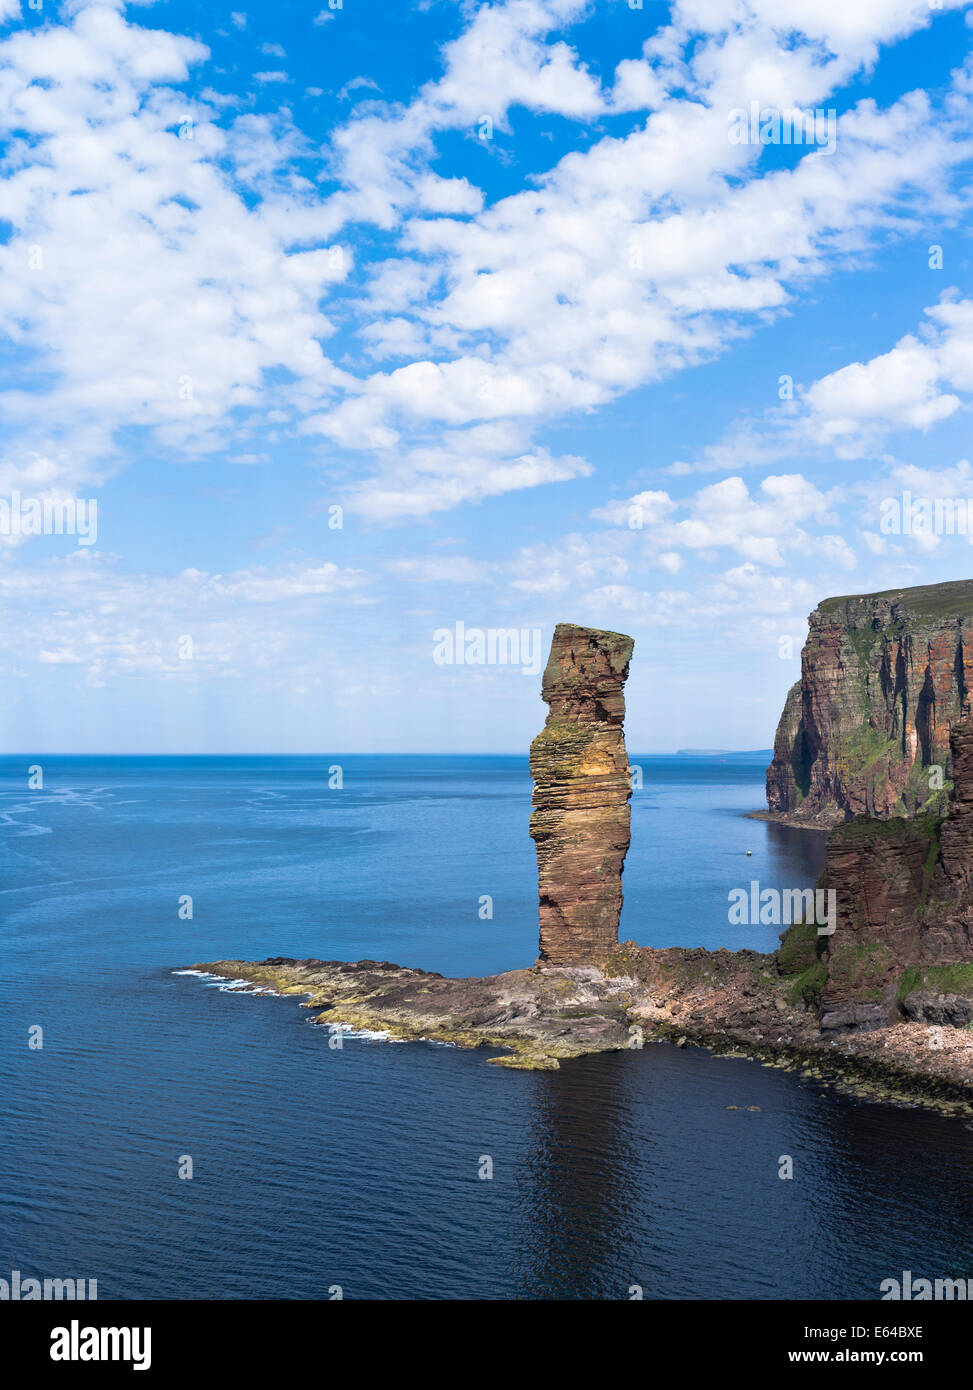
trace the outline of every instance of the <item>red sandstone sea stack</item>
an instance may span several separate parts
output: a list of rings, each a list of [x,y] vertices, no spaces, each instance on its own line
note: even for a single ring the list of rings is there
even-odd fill
[[[630,840],[630,775],[623,731],[625,709],[623,691],[634,646],[632,638],[618,633],[560,624],[556,627],[542,685],[542,697],[550,708],[545,727],[530,746],[530,770],[535,783],[529,832],[536,844],[538,864],[540,960],[551,965],[599,964],[617,943],[622,898],[621,875]]]

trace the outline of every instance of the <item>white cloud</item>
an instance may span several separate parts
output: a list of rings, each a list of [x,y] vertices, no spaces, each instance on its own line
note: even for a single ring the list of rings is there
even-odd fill
[[[675,501],[665,492],[645,492],[594,510],[592,516],[643,535],[657,562],[674,574],[681,566],[683,551],[715,553],[729,547],[753,564],[778,568],[784,565],[786,551],[800,552],[809,542],[806,524],[834,524],[837,493],[824,494],[800,474],[766,476],[754,497],[738,475],[707,486],[682,501]],[[837,536],[814,537],[813,543],[826,560],[847,567],[855,558]]]
[[[654,525],[671,515],[677,505],[665,491],[645,490],[624,501],[615,501],[593,510],[591,514],[594,518],[606,521],[618,526],[628,526],[633,529]]]
[[[317,415],[306,425],[347,446],[390,449],[412,430],[437,421],[458,427],[486,420],[534,423],[605,405],[621,393],[713,357],[785,307],[794,288],[859,257],[870,242],[902,224],[901,195],[920,187],[927,209],[951,210],[950,176],[973,152],[967,129],[971,103],[957,91],[948,116],[933,110],[926,96],[912,93],[884,113],[865,101],[841,119],[836,154],[809,153],[793,167],[758,176],[757,152],[728,142],[726,107],[667,96],[639,130],[568,155],[532,188],[477,212],[464,187],[456,195],[464,217],[412,217],[403,230],[407,260],[423,270],[402,278],[389,317],[368,324],[365,333],[371,353],[413,358],[407,366],[370,375],[335,409]],[[345,173],[350,179],[367,136],[371,171],[377,158],[389,203],[368,209],[380,222],[409,207],[392,171],[402,167],[398,139],[410,130],[414,152],[432,126],[429,92],[406,112],[388,121],[375,114],[347,126]],[[764,33],[757,50],[738,53],[715,43],[692,60],[700,93],[713,102],[715,90],[748,93],[773,34]],[[775,81],[801,84],[801,98],[817,96],[830,79],[802,48],[807,70],[776,72]],[[848,28],[844,71],[863,60],[859,28]],[[450,205],[414,176],[408,187],[421,190],[423,212]],[[435,88],[437,101],[450,92],[450,121],[462,114],[454,84],[444,78]],[[384,266],[376,280],[378,303],[387,280]]]
[[[759,466],[807,452],[819,452],[844,458],[858,458],[876,450],[896,431],[927,430],[957,414],[973,395],[973,299],[961,299],[949,291],[937,304],[926,309],[918,334],[906,334],[888,351],[867,360],[849,363],[798,391],[792,403],[767,411],[760,420],[737,420],[719,441],[706,447],[695,461],[678,461],[668,471],[674,475],[744,466]]]
[[[891,351],[864,362],[852,363],[814,383],[806,393],[807,427],[811,435],[822,443],[841,443],[860,448],[876,437],[900,428],[925,430],[952,415],[961,405],[960,397],[947,388],[953,386],[968,394],[973,388],[973,300],[946,300],[926,311],[933,325],[924,342],[910,334],[901,339]]]
[[[237,456],[258,452],[245,436],[271,409],[356,456],[348,504],[375,519],[413,517],[508,490],[585,476],[590,465],[571,454],[556,459],[536,442],[545,422],[605,405],[626,390],[711,358],[785,307],[791,293],[902,224],[901,194],[922,197],[925,215],[956,208],[949,177],[970,151],[971,94],[960,78],[944,111],[913,94],[884,112],[865,101],[842,118],[836,155],[808,154],[792,168],[762,173],[759,151],[727,140],[727,103],[768,91],[783,103],[813,101],[873,56],[877,45],[929,22],[929,12],[907,0],[867,0],[854,17],[802,0],[786,21],[768,0],[682,0],[637,56],[620,60],[608,90],[558,33],[586,12],[582,0],[509,0],[477,9],[441,54],[442,72],[406,106],[368,100],[331,136],[328,172],[340,187],[326,196],[296,167],[315,153],[288,116],[249,113],[221,126],[217,107],[188,101],[177,88],[208,55],[197,41],[128,24],[115,9],[95,3],[66,24],[15,33],[0,44],[0,116],[15,135],[0,210],[15,232],[0,250],[0,326],[53,382],[38,413],[36,394],[10,389],[0,396],[0,413],[28,447],[54,458],[59,431],[102,472],[112,466],[112,440],[122,428],[150,427],[163,446],[200,452],[230,443]],[[487,115],[502,135],[519,108],[585,122],[614,110],[649,110],[645,123],[567,155],[528,187],[489,206],[469,178],[443,178],[433,166],[439,132],[473,129]],[[363,358],[384,367],[356,376],[328,361],[320,345],[334,332],[320,301],[352,268],[353,224],[365,222],[398,238],[361,295]],[[848,379],[818,385],[817,414],[841,435],[868,397],[869,381]],[[918,388],[906,365],[914,421],[930,422],[953,404],[931,376]],[[777,563],[768,535],[752,541],[764,561]],[[255,74],[263,86],[288,80],[282,69]],[[38,249],[44,268],[23,273]]]
[[[464,555],[433,555],[415,559],[389,561],[384,564],[385,570],[396,578],[410,582],[455,585],[480,584],[488,574],[488,568]]]
[[[593,470],[585,459],[571,455],[555,457],[542,448],[511,458],[477,451],[478,440],[488,446],[489,440],[473,430],[465,438],[447,438],[445,444],[417,447],[403,454],[390,457],[379,478],[351,488],[346,497],[347,509],[377,523],[393,522],[409,516],[419,518],[466,503],[476,503],[488,497],[585,476]]]
[[[630,563],[625,552],[632,549],[632,536],[607,533],[588,537],[572,534],[553,544],[540,544],[522,548],[509,563],[510,587],[516,592],[552,597],[571,592],[602,590],[609,584],[619,585],[629,575]]]
[[[651,110],[660,106],[666,95],[666,85],[664,80],[650,64],[643,60],[625,59],[616,66],[614,86],[611,95],[611,107],[617,111]]]
[[[820,598],[815,586],[806,580],[768,574],[756,564],[748,562],[726,571],[710,591],[710,598],[716,604],[738,612],[745,603],[745,623],[751,623],[754,615],[759,613],[793,616],[795,612],[811,608]]]
[[[860,518],[863,541],[873,554],[903,556],[917,552],[929,555],[955,545],[967,547],[973,543],[973,466],[963,458],[954,465],[928,468],[913,464],[895,463],[876,476],[859,482],[854,490],[862,499]],[[893,520],[895,529],[888,530],[889,515]]]
[[[677,552],[663,552],[656,557],[656,563],[668,572],[672,574],[678,573],[683,564],[683,557]]]
[[[321,604],[362,603],[366,578],[359,570],[343,569],[331,562],[298,562],[273,569],[258,566],[222,575],[191,569],[169,576],[125,573],[115,558],[93,552],[28,566],[0,566],[0,632],[6,653],[27,664],[79,666],[86,681],[97,685],[124,675],[150,675],[168,679],[191,679],[204,672],[241,676],[255,669],[272,669],[276,663],[288,672],[314,662],[312,633],[321,616]],[[192,638],[192,659],[180,657],[180,639]]]
[[[774,32],[782,41],[797,31],[830,53],[844,56],[858,64],[873,61],[880,45],[891,42],[932,23],[936,15],[928,0],[855,0],[854,5],[841,0],[789,0],[785,9],[774,0],[677,0],[675,12],[688,29],[711,33],[718,33],[756,23]],[[935,8],[939,11],[964,7],[968,0],[944,0]]]
[[[337,93],[337,100],[347,100],[356,90],[380,92],[382,88],[372,79],[362,74],[351,79],[342,86]]]
[[[845,539],[838,535],[815,536],[813,543],[817,558],[822,559],[833,567],[851,571],[857,567],[857,557]]]
[[[42,649],[38,652],[37,659],[39,663],[56,665],[71,664],[81,664],[83,658],[75,652],[63,648],[56,651],[50,651]]]
[[[293,155],[298,138],[284,120],[247,115],[221,130],[207,108],[174,91],[207,52],[197,41],[135,27],[100,5],[82,10],[72,24],[19,32],[0,43],[0,121],[9,129],[8,177],[0,188],[0,214],[15,230],[0,250],[0,330],[15,342],[31,374],[44,384],[40,395],[10,387],[0,395],[0,414],[6,420],[8,456],[68,456],[72,475],[86,467],[96,479],[111,464],[113,433],[124,426],[149,426],[165,445],[198,451],[224,446],[228,412],[260,412],[271,402],[264,374],[279,367],[325,390],[338,379],[319,347],[332,328],[318,306],[322,294],[352,268],[349,250],[337,262],[325,251],[291,250],[285,216],[274,214],[276,166]],[[249,206],[239,186],[247,181],[262,196]]]

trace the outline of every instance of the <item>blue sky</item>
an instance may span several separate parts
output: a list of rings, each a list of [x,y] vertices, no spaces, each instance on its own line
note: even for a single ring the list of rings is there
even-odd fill
[[[538,677],[514,665],[438,665],[433,634],[442,627],[540,629],[545,649],[557,620],[618,628],[637,640],[628,696],[631,748],[768,747],[814,605],[825,596],[970,576],[969,537],[882,532],[883,498],[973,499],[969,419],[973,382],[971,9],[950,0],[680,0],[633,7],[629,0],[302,4],[0,3],[0,116],[5,128],[0,203],[0,498],[97,501],[97,542],[82,547],[72,535],[0,536],[0,745],[9,752],[523,751],[542,720]],[[733,115],[755,102],[765,114],[832,113],[834,146],[734,142]]]

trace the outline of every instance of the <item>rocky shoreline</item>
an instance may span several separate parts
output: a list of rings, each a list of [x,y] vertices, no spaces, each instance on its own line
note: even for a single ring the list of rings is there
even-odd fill
[[[973,1031],[903,1020],[884,1028],[832,1037],[821,1031],[815,1011],[794,988],[800,984],[787,955],[671,948],[657,951],[628,942],[618,947],[604,968],[535,966],[482,978],[455,979],[386,962],[361,961],[352,963],[272,957],[260,962],[225,960],[198,964],[194,969],[229,979],[240,979],[285,995],[301,995],[317,1026],[345,1025],[398,1038],[503,1050],[490,1064],[519,1069],[556,1069],[569,1058],[669,1041],[789,1070],[862,1099],[929,1108],[948,1115],[973,1119]]]
[[[273,957],[260,962],[216,961],[196,969],[305,998],[316,1023],[500,1051],[490,1062],[521,1069],[555,1069],[565,1059],[670,1039],[789,1068],[863,1096],[973,1117],[973,641],[964,645],[956,604],[973,619],[973,581],[895,593],[825,601],[813,615],[799,683],[788,698],[767,780],[769,810],[752,816],[815,829],[829,822],[825,869],[813,889],[790,890],[788,911],[768,920],[791,923],[775,953],[678,948],[657,950],[618,940],[624,859],[629,845],[631,780],[624,740],[624,688],[633,648],[630,636],[558,623],[541,685],[548,719],[530,748],[534,794],[530,830],[538,860],[539,958],[532,967],[464,980],[376,961],[344,962]],[[880,730],[864,719],[877,691],[892,700]],[[948,767],[933,798],[924,795],[923,769]]]
[[[796,814],[759,809],[743,813],[746,819],[751,819],[789,826],[796,829],[823,834],[829,833],[832,828],[845,822],[845,817],[837,816],[829,821],[810,822]]]

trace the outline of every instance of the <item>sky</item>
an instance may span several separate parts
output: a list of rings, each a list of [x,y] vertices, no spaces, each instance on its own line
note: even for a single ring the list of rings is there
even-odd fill
[[[807,615],[824,597],[971,577],[970,535],[894,521],[922,500],[973,502],[969,406],[973,400],[973,9],[963,0],[543,0],[256,3],[0,0],[0,750],[16,753],[523,752],[543,721],[539,668],[559,620],[629,632],[637,645],[627,692],[629,749],[768,748],[789,686],[798,678]],[[34,533],[42,507],[77,523]],[[518,635],[486,646],[490,629]]]

